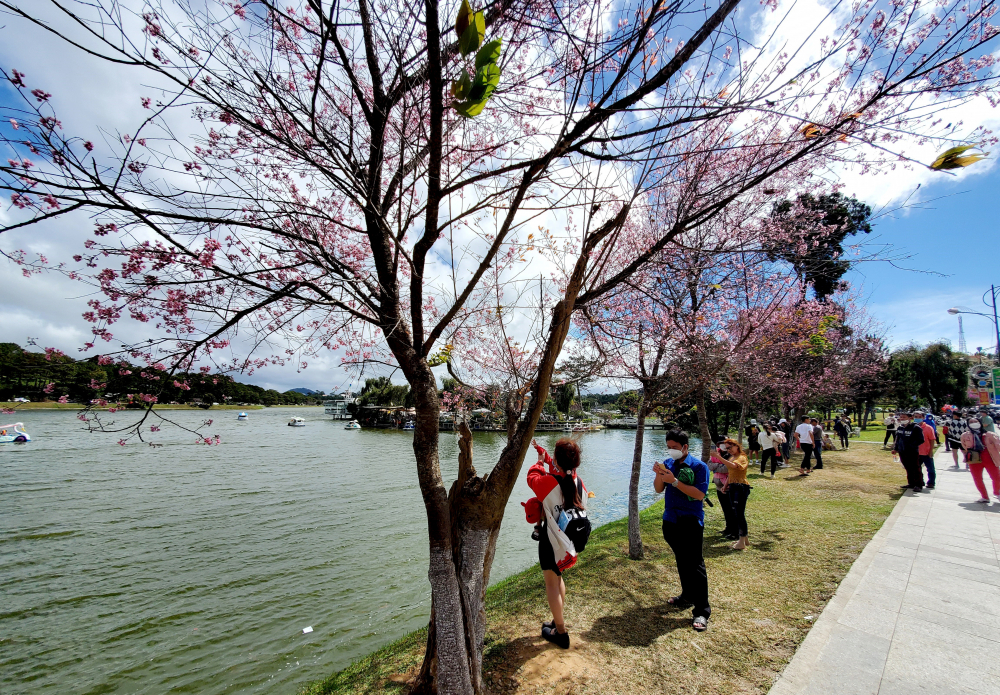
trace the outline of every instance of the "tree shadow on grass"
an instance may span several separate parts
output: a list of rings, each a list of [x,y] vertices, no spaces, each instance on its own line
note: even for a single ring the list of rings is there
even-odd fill
[[[654,607],[635,605],[620,614],[600,617],[595,620],[590,630],[582,634],[588,641],[610,643],[623,647],[649,647],[660,637],[678,629],[690,629],[691,619],[689,614],[675,610],[670,606],[666,604]]]

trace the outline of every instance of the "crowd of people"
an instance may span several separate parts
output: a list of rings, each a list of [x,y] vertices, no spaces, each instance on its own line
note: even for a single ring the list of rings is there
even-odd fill
[[[795,427],[788,420],[752,421],[746,426],[747,448],[735,439],[726,437],[714,450],[706,463],[690,454],[688,434],[678,429],[666,432],[666,459],[653,465],[655,491],[665,497],[661,534],[674,553],[681,591],[666,602],[675,609],[692,609],[692,628],[697,631],[706,631],[711,613],[707,571],[703,555],[705,510],[710,481],[715,483],[716,495],[726,523],[721,535],[733,541],[732,550],[743,550],[750,546],[746,511],[752,488],[747,477],[751,464],[759,461],[761,475],[773,477],[778,468],[788,468],[793,445],[803,452],[798,475],[807,476],[823,468],[822,451],[837,448],[817,418],[803,416]],[[590,522],[586,518],[587,491],[578,473],[581,457],[580,445],[568,438],[556,443],[554,458],[537,444],[538,460],[528,471],[528,484],[537,496],[524,505],[528,520],[536,525],[535,539],[539,541],[539,563],[543,571],[552,620],[542,624],[542,637],[565,649],[570,644],[564,616],[566,589],[562,574],[574,565],[590,534]],[[983,503],[990,503],[983,473],[990,475],[993,496],[1000,504],[1000,437],[989,411],[947,409],[939,422],[932,413],[921,410],[890,413],[884,417],[887,434],[882,448],[891,448],[905,469],[908,488],[915,491],[932,490],[936,484],[933,450],[943,440],[958,469],[961,461],[971,473]],[[848,448],[852,427],[849,416],[841,415],[832,424],[842,448]]]
[[[939,424],[933,413],[920,410],[889,413],[884,419],[887,433],[883,443],[883,449],[892,441],[892,449],[906,471],[907,482],[904,487],[918,492],[935,489],[936,473],[933,455],[943,436],[945,450],[951,452],[955,469],[960,469],[962,462],[971,474],[976,488],[980,495],[979,503],[990,504],[991,497],[984,480],[984,473],[990,476],[993,498],[1000,504],[1000,438],[996,433],[996,425],[988,407],[961,409],[948,407],[943,413]]]

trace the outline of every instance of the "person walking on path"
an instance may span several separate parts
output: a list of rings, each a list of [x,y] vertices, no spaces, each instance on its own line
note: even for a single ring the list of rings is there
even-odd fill
[[[719,504],[724,516],[725,525],[720,535],[729,540],[738,540],[738,534],[733,518],[732,507],[728,491],[729,471],[723,459],[729,455],[725,448],[720,444],[717,450],[713,451],[707,466],[712,474],[712,479],[715,486]]]
[[[949,444],[956,470],[962,468],[958,458],[961,451],[964,460],[965,457],[961,443],[961,437],[963,433],[969,431],[966,418],[962,417],[960,413],[953,412],[950,416],[947,424],[946,443]],[[969,467],[966,463],[966,471]]]
[[[764,429],[758,436],[758,442],[761,448],[761,461],[760,466],[761,474],[764,474],[768,459],[771,463],[771,478],[774,478],[777,467],[776,445],[779,444],[775,434],[770,424],[763,424]]]
[[[799,469],[800,475],[808,475],[811,471],[811,459],[813,448],[813,428],[808,416],[803,416],[800,425],[796,428],[795,433],[796,440],[803,453],[803,458]]]
[[[840,441],[840,445],[845,449],[849,448],[849,443],[848,439],[849,435],[849,431],[845,422],[839,416],[835,422],[834,429]]]
[[[538,545],[539,563],[543,572],[547,598],[553,621],[542,624],[542,638],[568,650],[570,641],[564,620],[566,589],[562,574],[576,563],[577,555],[575,543],[567,533],[570,527],[561,525],[563,516],[585,517],[587,491],[577,473],[581,452],[579,445],[571,439],[560,439],[555,446],[554,457],[550,457],[544,449],[533,442],[538,452],[538,461],[528,469],[527,483],[543,506],[545,523]],[[545,462],[549,462],[549,471],[545,469]]]
[[[813,470],[819,470],[823,468],[823,463],[821,455],[821,452],[823,448],[823,441],[824,435],[823,430],[819,423],[818,419],[812,417],[811,422],[813,429],[813,454],[816,460],[816,465]]]
[[[933,457],[936,441],[934,430],[926,420],[927,416],[921,412],[915,412],[914,417],[915,423],[921,428],[924,440],[918,449],[921,464],[927,469],[927,478],[926,489],[934,489],[936,481],[936,471]],[[923,479],[923,473],[921,470],[921,479]]]
[[[662,525],[663,537],[674,552],[682,593],[667,600],[670,605],[680,609],[693,608],[693,628],[697,631],[706,631],[711,613],[708,591],[708,577],[703,555],[704,514],[703,503],[708,487],[709,472],[705,463],[690,455],[688,434],[679,430],[672,430],[666,433],[667,457],[664,463],[654,463],[654,488],[657,493],[666,493]]]
[[[893,441],[893,446],[895,446],[895,435],[898,421],[895,413],[889,413],[884,419],[884,423],[886,428],[886,432],[882,448],[887,450],[890,439]]]
[[[731,547],[735,550],[744,550],[749,545],[748,534],[748,526],[746,518],[746,505],[751,488],[747,480],[747,473],[749,462],[738,442],[732,439],[726,439],[723,444],[729,457],[722,459],[729,472],[729,495],[733,513],[733,519],[738,535],[738,541]]]
[[[923,430],[912,421],[911,414],[907,412],[899,413],[894,449],[899,455],[901,463],[906,471],[907,479],[907,485],[902,487],[921,492],[924,486],[919,450],[920,446],[924,441]]]
[[[961,446],[966,453],[967,465],[972,474],[977,489],[982,497],[977,502],[988,504],[991,500],[983,479],[984,471],[990,475],[994,496],[1000,504],[1000,469],[997,464],[1000,460],[1000,438],[994,432],[984,431],[978,418],[973,414],[968,421],[968,430],[961,435]]]
[[[782,444],[782,456],[785,466],[789,465],[791,450],[791,445],[793,438],[793,431],[792,424],[784,418],[781,418],[778,423],[778,427],[784,436],[784,441]]]

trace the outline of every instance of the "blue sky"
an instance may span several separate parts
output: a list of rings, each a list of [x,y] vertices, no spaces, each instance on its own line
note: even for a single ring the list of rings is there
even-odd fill
[[[891,247],[889,252],[896,255],[902,253],[912,256],[896,263],[874,262],[859,264],[848,276],[852,283],[862,287],[869,303],[869,312],[886,327],[891,346],[912,342],[925,343],[945,338],[958,348],[958,323],[956,317],[947,313],[947,308],[963,305],[977,311],[992,313],[982,303],[982,296],[992,283],[1000,285],[998,246],[1000,242],[1000,168],[983,163],[984,173],[966,176],[959,180],[945,174],[938,174],[939,182],[921,186],[920,196],[924,203],[877,220],[872,236]],[[980,316],[966,316],[963,320],[969,350],[982,346],[987,350],[996,344],[992,322]]]

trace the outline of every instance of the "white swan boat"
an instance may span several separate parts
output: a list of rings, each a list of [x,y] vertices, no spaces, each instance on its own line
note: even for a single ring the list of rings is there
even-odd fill
[[[0,426],[0,443],[26,443],[31,441],[30,435],[24,431],[24,426],[22,422]]]
[[[362,429],[360,425],[357,420],[352,420],[343,428],[346,430],[358,430]]]
[[[300,417],[292,417],[287,424],[291,427],[303,427],[307,424],[304,419]]]
[[[245,412],[240,412],[237,417],[238,422],[239,421],[248,421],[249,417],[247,413]]]

